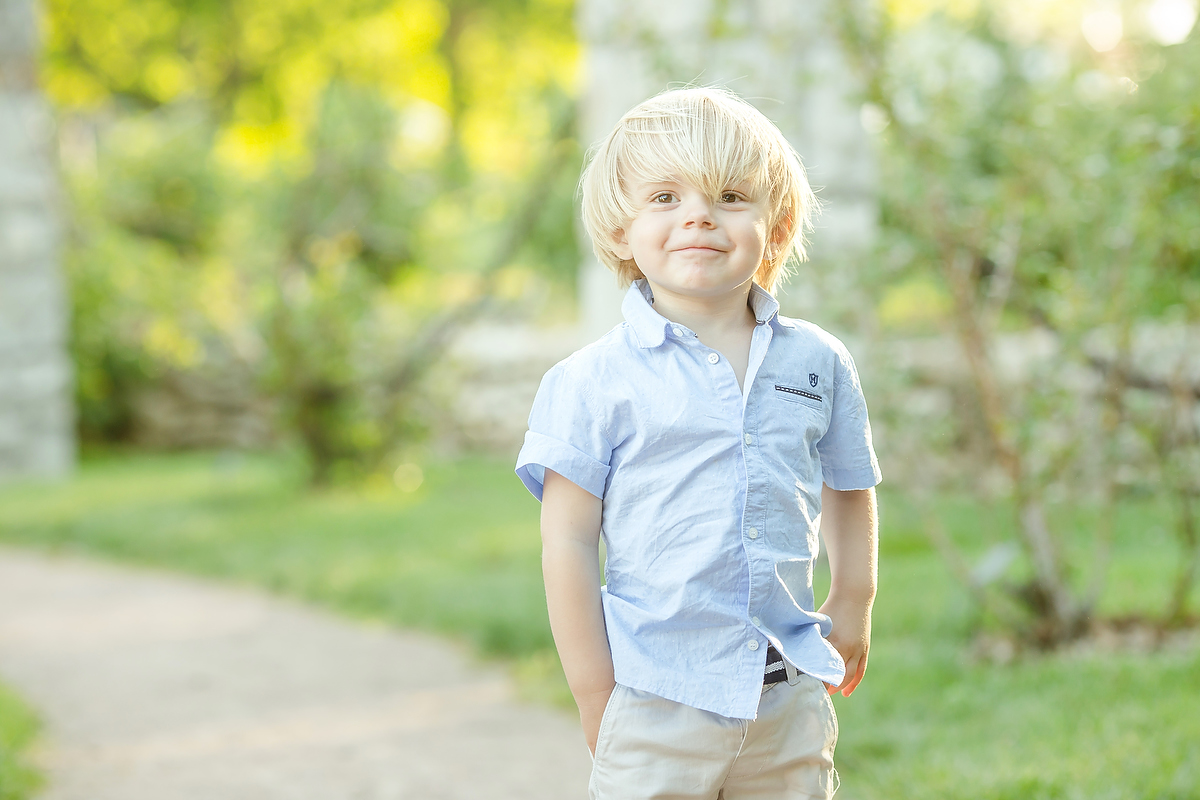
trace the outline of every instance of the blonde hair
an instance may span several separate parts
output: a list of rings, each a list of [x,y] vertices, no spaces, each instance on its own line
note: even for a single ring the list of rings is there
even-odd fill
[[[758,284],[771,293],[787,274],[789,257],[804,261],[806,236],[818,204],[799,157],[778,128],[759,111],[728,89],[691,87],[664,91],[630,110],[595,150],[581,177],[582,217],[597,257],[616,274],[624,287],[644,276],[632,259],[622,260],[614,250],[618,235],[639,212],[628,192],[631,185],[641,182],[680,180],[700,189],[715,201],[728,188],[748,182],[755,197],[767,199],[770,242],[754,278]]]

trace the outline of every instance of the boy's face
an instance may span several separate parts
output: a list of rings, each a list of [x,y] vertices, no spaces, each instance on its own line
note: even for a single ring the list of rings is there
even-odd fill
[[[632,258],[652,286],[685,296],[712,297],[730,292],[750,280],[761,264],[769,239],[768,222],[769,210],[765,202],[752,196],[748,185],[727,187],[713,202],[699,189],[682,181],[640,183],[632,187],[632,196],[637,213],[617,237],[615,252],[623,261]]]

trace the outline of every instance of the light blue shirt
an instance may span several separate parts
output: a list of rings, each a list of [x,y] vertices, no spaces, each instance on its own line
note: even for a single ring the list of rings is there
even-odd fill
[[[622,306],[625,322],[549,370],[539,388],[515,471],[539,501],[547,467],[603,500],[602,531],[607,553],[603,609],[617,683],[733,718],[754,719],[761,691],[768,641],[798,669],[832,684],[841,682],[845,664],[828,641],[831,619],[814,611],[812,570],[817,551],[822,482],[837,490],[869,489],[880,481],[866,407],[854,364],[843,343],[813,324],[780,316],[776,299],[755,285],[749,299],[756,318],[743,392],[727,359],[700,342],[694,333],[654,312],[649,285],[640,280],[631,287]]]

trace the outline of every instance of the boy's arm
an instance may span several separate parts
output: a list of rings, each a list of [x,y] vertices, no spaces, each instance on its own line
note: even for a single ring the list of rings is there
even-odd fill
[[[613,667],[601,602],[598,549],[603,501],[548,468],[545,472],[541,513],[542,563],[550,624],[563,669],[580,713],[581,722],[589,749],[594,752],[602,715],[615,684]]]
[[[820,610],[834,621],[829,641],[842,656],[846,664],[845,678],[839,686],[830,688],[830,694],[839,692],[848,697],[861,681],[866,670],[871,628],[871,611],[876,591],[877,575],[877,521],[874,489],[850,491],[835,491],[823,485],[821,528],[829,558],[831,573],[830,593]]]

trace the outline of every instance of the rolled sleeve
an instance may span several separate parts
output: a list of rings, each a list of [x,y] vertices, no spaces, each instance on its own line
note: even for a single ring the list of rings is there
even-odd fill
[[[523,446],[518,457],[516,473],[528,490],[540,501],[542,497],[545,469],[551,469],[597,497],[603,498],[605,484],[609,470],[608,466],[565,442],[531,430],[526,433]]]
[[[608,442],[600,417],[595,414],[584,383],[561,363],[547,373],[540,386],[529,417],[529,427],[516,463],[516,473],[524,485],[538,500],[542,500],[545,470],[551,469],[600,499],[604,497],[612,449]]]
[[[832,489],[839,491],[848,491],[869,489],[881,482],[882,476],[877,463],[871,466],[854,470],[832,469],[823,469],[823,482]]]
[[[828,429],[816,446],[821,459],[823,482],[833,490],[844,491],[868,489],[878,484],[882,477],[872,442],[872,435],[865,401],[854,362],[847,351],[840,354],[842,363]]]

